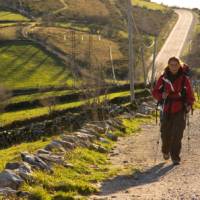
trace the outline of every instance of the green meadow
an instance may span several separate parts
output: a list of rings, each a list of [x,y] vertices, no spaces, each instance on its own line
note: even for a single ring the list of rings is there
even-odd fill
[[[66,85],[71,85],[72,83],[71,75],[68,69],[68,66],[66,66],[59,60],[54,56],[51,55],[45,51],[37,45],[29,42],[16,42],[12,41],[8,43],[4,43],[0,45],[0,61],[1,59],[0,66],[0,85],[10,89],[29,88],[53,86]]]

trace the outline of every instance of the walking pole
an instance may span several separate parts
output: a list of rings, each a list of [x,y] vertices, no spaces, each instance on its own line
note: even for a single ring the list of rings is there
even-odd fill
[[[157,139],[156,142],[156,147],[154,159],[154,165],[155,165],[157,160],[158,152],[160,141],[160,131]]]
[[[190,124],[189,113],[186,114],[186,118],[187,122],[186,120],[187,126],[187,132],[188,146],[188,155],[190,152],[191,147],[190,142],[191,139],[190,134]],[[193,112],[193,111],[192,110],[192,112]]]
[[[166,100],[167,99],[164,99],[160,114],[160,124],[159,122],[160,129],[158,137],[156,141],[156,148],[154,160],[154,164],[156,164],[158,153],[158,152],[160,141],[161,126],[161,122],[163,118],[164,112],[164,108]],[[156,120],[156,125],[157,123],[157,118]]]

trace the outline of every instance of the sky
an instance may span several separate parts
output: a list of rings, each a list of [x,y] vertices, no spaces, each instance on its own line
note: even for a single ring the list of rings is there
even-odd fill
[[[199,8],[200,10],[200,0],[152,0],[152,2],[162,3],[170,6],[177,6],[189,8]]]

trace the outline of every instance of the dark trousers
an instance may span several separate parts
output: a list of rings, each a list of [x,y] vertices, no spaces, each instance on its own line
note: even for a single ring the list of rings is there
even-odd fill
[[[161,123],[161,130],[162,148],[162,152],[166,154],[170,153],[172,161],[173,160],[180,161],[181,143],[181,141],[183,137],[183,133],[186,126],[186,116],[184,111],[180,111],[180,112],[173,114],[164,114]]]

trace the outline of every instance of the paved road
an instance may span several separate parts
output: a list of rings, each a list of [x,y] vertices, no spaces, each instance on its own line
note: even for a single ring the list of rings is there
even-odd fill
[[[161,50],[158,54],[155,61],[156,65],[156,74],[155,72],[156,77],[160,75],[165,67],[169,58],[173,56],[180,57],[182,51],[185,43],[187,40],[187,36],[189,35],[193,22],[194,18],[193,13],[188,10],[179,9],[175,10],[179,17],[177,22],[166,41]],[[149,77],[151,76],[151,72],[149,72]]]

